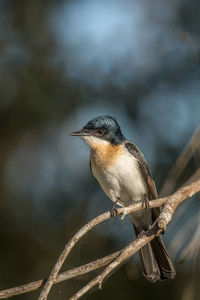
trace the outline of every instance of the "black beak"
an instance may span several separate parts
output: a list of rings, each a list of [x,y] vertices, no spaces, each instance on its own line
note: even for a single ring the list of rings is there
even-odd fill
[[[70,136],[89,136],[89,133],[83,131],[83,130],[79,130],[81,131],[78,131],[70,133]]]

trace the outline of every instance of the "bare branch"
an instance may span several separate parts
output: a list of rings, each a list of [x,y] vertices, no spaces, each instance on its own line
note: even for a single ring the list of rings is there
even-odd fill
[[[200,127],[198,127],[195,131],[190,140],[185,147],[183,151],[174,164],[169,173],[167,178],[164,183],[159,194],[160,194],[161,197],[171,194],[174,190],[176,186],[178,180],[183,171],[187,165],[190,159],[193,154],[200,146]]]
[[[56,278],[55,284],[56,284],[63,281],[68,280],[72,278],[77,277],[90,272],[98,269],[101,268],[109,263],[118,256],[121,252],[122,251],[117,251],[105,257],[104,257],[91,262],[81,266],[64,272],[58,275]],[[43,279],[36,281],[16,287],[9,289],[7,289],[0,291],[0,299],[3,299],[18,295],[19,295],[33,291],[43,286],[46,281],[46,279]]]
[[[165,229],[167,225],[171,220],[175,210],[178,205],[184,200],[190,197],[191,197],[199,191],[200,191],[200,179],[197,179],[197,180],[188,185],[182,187],[176,192],[170,196],[168,198],[160,215],[158,219],[158,226],[161,228]]]
[[[67,257],[72,249],[75,245],[87,232],[100,223],[106,221],[104,220],[108,220],[111,216],[110,212],[107,212],[97,217],[82,227],[65,246],[51,273],[38,299],[39,300],[43,300],[47,299],[47,297],[52,286],[55,281],[56,277],[64,262]],[[127,214],[144,208],[142,203],[138,203],[127,207],[118,209],[118,215],[122,214],[124,216],[123,217]],[[166,202],[167,198],[168,197],[161,199],[157,199],[150,203],[150,207],[157,207],[162,205]]]
[[[103,221],[104,221],[110,218],[110,212],[107,212],[103,214],[94,219],[81,228],[65,246],[63,250],[48,279],[38,299],[38,300],[42,300],[47,299],[48,294],[53,284],[54,283],[58,273],[64,262],[71,250],[75,245],[81,238],[83,236],[90,230],[95,226]]]
[[[186,185],[194,181],[199,178],[200,178],[200,167],[196,169],[196,170],[191,177],[187,178],[189,179],[183,184]]]
[[[102,286],[102,282],[115,268],[116,270],[117,266],[126,260],[154,238],[160,233],[161,233],[162,229],[159,229],[155,224],[151,229],[146,232],[142,233],[135,241],[126,247],[124,249],[118,257],[109,265],[105,269],[101,274],[91,281],[68,300],[77,300],[96,285],[98,285],[101,290]]]
[[[171,221],[172,216],[176,208],[182,201],[200,191],[200,178],[190,184],[181,188],[171,196],[154,200],[149,203],[150,208],[164,206],[164,207],[156,223],[151,229],[139,237],[133,242],[122,250],[109,255],[103,258],[99,259],[77,268],[65,272],[58,275],[58,273],[63,263],[71,250],[80,239],[84,235],[96,225],[110,218],[110,212],[107,212],[97,217],[82,227],[66,245],[56,264],[56,268],[53,269],[52,274],[54,278],[49,289],[49,292],[52,284],[60,282],[92,271],[102,267],[110,263],[103,272],[87,285],[73,297],[70,299],[77,299],[95,285],[101,286],[102,281],[108,276],[110,272],[150,241],[161,231],[166,228],[167,224]],[[4,299],[13,296],[29,292],[37,289],[40,287],[45,285],[46,280],[39,280],[34,282],[10,289],[0,291],[0,299]],[[122,215],[122,219],[127,214],[143,209],[145,209],[141,203],[138,203],[125,208],[118,208],[118,215]],[[44,299],[47,299],[48,291]]]
[[[175,234],[172,239],[169,245],[169,249],[171,249],[171,252],[174,253],[174,257],[178,256],[178,252],[180,257],[179,260],[182,264],[186,259],[191,259],[191,257],[194,262],[195,261],[194,257],[197,255],[192,255],[190,254],[194,252],[199,254],[200,244],[197,238],[198,234],[199,236],[200,228],[200,212],[198,209],[193,216],[193,217],[188,219],[179,229]],[[184,213],[188,208],[191,203],[192,202],[186,202],[185,205],[176,212],[176,222],[182,218]],[[199,178],[200,178],[200,166],[192,175],[189,179],[183,184],[186,185],[190,183]],[[182,247],[184,243],[187,239],[188,236],[190,240],[185,247],[183,251]],[[191,232],[193,235],[192,239],[191,237]],[[198,266],[198,262],[194,265]],[[196,199],[198,202],[199,198],[198,200],[196,196]],[[181,249],[181,255],[179,252]],[[199,193],[195,195],[199,195]]]
[[[185,186],[181,188],[175,193],[169,197],[165,201],[165,205],[160,215],[155,223],[150,230],[146,231],[141,235],[132,243],[124,249],[121,253],[111,264],[106,267],[104,271],[80,290],[73,296],[68,300],[77,300],[96,285],[98,285],[101,290],[103,280],[117,267],[123,262],[135,253],[154,238],[161,233],[164,228],[165,230],[167,225],[171,220],[173,215],[176,208],[182,201],[198,192],[200,189],[200,179],[199,179],[189,185]],[[150,205],[156,201],[158,200],[153,200]]]
[[[167,197],[150,201],[150,207],[157,207],[162,206],[165,202],[165,206],[158,219],[158,225],[160,229],[166,229],[167,224],[171,221],[173,213],[178,205],[185,199],[191,196],[200,190],[200,179],[199,179],[189,185],[185,186],[181,188],[175,193],[169,197]],[[48,296],[50,290],[52,286],[55,281],[57,275],[64,262],[71,250],[81,237],[98,224],[110,218],[110,213],[108,212],[99,216],[88,223],[78,231],[70,241],[65,246],[63,251],[60,256],[51,273],[38,299],[39,300],[46,300]],[[142,209],[143,207],[142,203],[138,203],[127,207],[118,209],[118,214],[126,215],[126,214]],[[135,241],[136,243],[139,238]]]

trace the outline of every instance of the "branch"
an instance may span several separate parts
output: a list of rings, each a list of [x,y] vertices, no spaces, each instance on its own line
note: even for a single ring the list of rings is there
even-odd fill
[[[102,287],[102,283],[105,278],[115,269],[123,262],[152,240],[163,231],[159,228],[158,227],[156,223],[151,229],[141,234],[136,240],[126,247],[124,249],[121,253],[111,264],[106,267],[104,271],[80,290],[73,296],[68,300],[77,300],[96,285],[98,285],[100,290]]]
[[[39,297],[38,300],[46,300],[50,290],[56,279],[57,275],[61,268],[64,262],[72,249],[81,238],[89,231],[94,227],[100,223],[105,221],[112,217],[111,216],[110,212],[107,212],[97,217],[82,227],[65,246],[53,269],[52,270],[50,276],[49,276]],[[121,215],[122,213],[122,218],[124,218],[128,213],[137,211],[143,209],[143,203],[139,203],[123,208],[119,208],[118,211],[117,215]],[[157,207],[161,206],[166,202],[167,198],[168,197],[161,199],[157,199],[150,203],[150,207]]]
[[[56,278],[55,284],[56,284],[63,281],[68,280],[72,278],[77,277],[90,272],[98,269],[101,268],[109,263],[118,256],[121,252],[122,251],[117,251],[105,257],[104,257],[91,262],[76,268],[64,272],[58,275]],[[0,299],[3,299],[18,295],[24,294],[32,291],[36,290],[44,285],[47,280],[48,279],[42,279],[37,281],[36,281],[16,287],[9,289],[7,289],[0,291]]]
[[[160,215],[159,214],[158,222],[158,226],[161,228],[165,229],[167,225],[171,220],[174,213],[178,205],[184,200],[188,198],[193,196],[195,194],[200,191],[200,178],[189,184],[187,185],[182,187],[176,192],[170,196],[168,198]]]
[[[96,285],[98,285],[101,290],[103,280],[115,269],[123,262],[138,251],[140,249],[158,235],[164,230],[166,230],[167,225],[171,220],[177,206],[184,200],[189,197],[191,197],[200,190],[200,179],[199,179],[189,185],[185,186],[181,188],[175,193],[169,197],[156,200],[150,201],[150,207],[156,207],[151,205],[155,202],[160,202],[160,200],[164,200],[165,204],[163,209],[157,220],[153,225],[151,229],[143,233],[132,243],[124,249],[118,257],[99,275],[80,290],[73,296],[68,300],[77,300]]]
[[[192,156],[197,150],[200,146],[200,127],[198,127],[195,131],[190,140],[185,147],[183,151],[180,155],[171,169],[159,193],[161,197],[162,197],[173,192],[176,186],[178,180],[183,171],[187,165]]]
[[[56,264],[57,268],[53,268],[57,273],[52,273],[54,279],[50,285],[82,275],[102,267],[110,263],[111,263],[103,272],[103,273],[93,280],[91,286],[86,285],[85,287],[74,296],[86,293],[90,289],[98,283],[100,287],[104,278],[118,265],[128,258],[150,241],[161,231],[166,228],[167,224],[169,223],[176,208],[182,201],[200,191],[200,178],[192,183],[179,189],[178,191],[170,196],[154,200],[149,202],[149,208],[159,207],[165,205],[157,221],[151,229],[142,235],[129,245],[123,249],[107,256],[84,265],[62,273],[58,275],[60,269],[67,256],[75,245],[80,239],[84,235],[90,230],[98,224],[110,218],[110,212],[107,212],[97,217],[82,227],[66,245]],[[0,299],[4,299],[12,296],[26,293],[37,289],[49,281],[45,280],[40,280],[7,290],[0,291]],[[141,203],[138,203],[125,208],[118,208],[117,213],[118,215],[122,215],[122,219],[127,214],[143,209],[145,209]],[[48,292],[45,296],[47,300]],[[71,300],[78,299],[72,297]]]
[[[196,170],[191,177],[187,178],[189,179],[183,184],[185,185],[189,184],[196,180],[196,179],[200,178],[200,167],[196,169]]]
[[[150,208],[165,205],[159,217],[157,222],[159,229],[157,232],[152,235],[151,231],[147,231],[146,234],[152,236],[152,239],[161,231],[166,229],[167,224],[171,221],[173,215],[176,208],[182,201],[196,193],[200,190],[200,179],[199,179],[189,185],[185,186],[181,188],[175,193],[171,196],[151,201],[149,203]],[[51,273],[38,299],[39,300],[46,300],[51,288],[55,281],[58,273],[64,262],[71,250],[84,234],[85,234],[95,226],[100,223],[110,218],[110,212],[107,212],[94,219],[88,223],[78,231],[70,241],[65,246],[63,251],[60,256]],[[127,207],[118,209],[118,215],[123,214],[122,218],[127,214],[144,208],[142,203],[138,203]],[[134,245],[130,255],[133,254],[150,241],[146,238],[141,236],[137,238]],[[98,279],[94,280],[90,288],[89,289],[98,283],[95,282],[99,282],[100,286],[102,281],[108,274],[103,273],[102,280],[98,275]],[[108,269],[109,270],[116,267],[116,262],[115,261],[110,265],[113,267],[108,266],[104,272]],[[122,252],[117,261],[117,266],[121,262],[121,258],[124,252],[127,248],[125,248]],[[124,259],[122,260],[127,259],[126,254]],[[135,245],[140,245],[139,248]],[[128,247],[128,253],[130,249]],[[73,299],[78,299],[77,297]],[[129,246],[130,248],[132,244]],[[87,291],[87,284],[86,289]]]

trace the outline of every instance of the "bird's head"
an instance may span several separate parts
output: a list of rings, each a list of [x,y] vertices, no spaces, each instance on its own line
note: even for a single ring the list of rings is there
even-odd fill
[[[73,132],[69,135],[74,136],[79,136],[84,139],[87,144],[92,148],[93,145],[97,143],[102,143],[104,142],[109,143],[113,145],[118,145],[122,143],[125,138],[124,137],[121,132],[120,126],[118,124],[115,118],[114,118],[110,116],[101,116],[93,119],[86,124],[80,131]]]

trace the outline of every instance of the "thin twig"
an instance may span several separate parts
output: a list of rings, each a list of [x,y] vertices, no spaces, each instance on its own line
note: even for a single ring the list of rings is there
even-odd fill
[[[198,239],[197,236],[199,236],[200,230],[200,210],[197,210],[193,217],[188,219],[181,227],[176,233],[170,243],[169,248],[174,255],[174,257],[176,257],[179,251],[188,237],[191,241],[185,245],[185,249],[181,250],[181,257],[179,260],[180,262],[184,262],[186,257],[187,257],[187,259],[192,257],[193,261],[195,261],[194,256],[190,255],[193,251],[190,249],[194,249],[197,253],[199,248],[200,250],[200,243],[198,243]],[[176,214],[176,221],[180,220],[187,209],[191,202],[187,202],[182,208],[180,211],[180,207]],[[200,168],[198,168],[195,172],[184,184],[185,185],[186,185],[192,182],[198,178],[200,178]],[[195,197],[194,201],[199,199],[195,198],[199,195],[199,192]],[[191,237],[191,232],[193,235],[192,240]],[[194,265],[198,266],[198,262]]]
[[[189,184],[199,178],[200,178],[200,167],[196,169],[196,170],[191,177],[187,178],[189,179],[183,184],[185,185]]]
[[[63,264],[65,260],[69,254],[71,250],[75,245],[81,238],[83,236],[90,230],[95,226],[103,221],[104,221],[110,218],[110,212],[107,212],[103,214],[94,219],[81,228],[65,246],[60,256],[55,265],[42,290],[38,299],[38,300],[42,300],[47,299],[47,297],[52,286],[56,279],[57,275]]]
[[[193,154],[200,145],[200,127],[198,127],[195,131],[190,140],[185,147],[183,151],[176,161],[172,168],[171,169],[161,189],[159,194],[161,198],[162,197],[171,194],[174,190],[176,186],[178,180],[183,171],[187,165]]]

